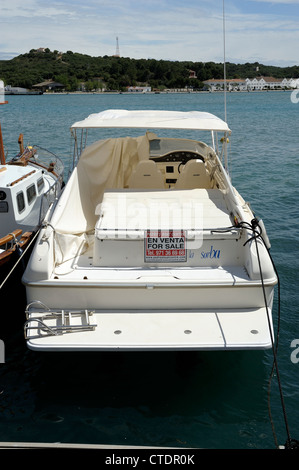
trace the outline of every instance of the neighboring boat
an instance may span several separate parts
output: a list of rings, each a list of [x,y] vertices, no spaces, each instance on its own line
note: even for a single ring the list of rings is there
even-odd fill
[[[40,233],[23,277],[27,295],[25,333],[29,349],[44,351],[185,350],[214,350],[265,349],[272,346],[272,306],[277,277],[269,253],[268,239],[262,222],[255,217],[249,206],[232,185],[227,170],[227,143],[230,130],[224,121],[206,112],[145,111],[107,110],[74,124],[71,129],[75,139],[75,164],[71,177]],[[102,139],[82,149],[79,144],[85,141],[84,132],[96,128],[109,128],[107,135],[111,137],[114,128],[140,128],[148,130],[144,136]],[[155,128],[165,135],[166,129],[175,129],[178,136],[185,130],[210,131],[211,144],[179,137],[160,137],[153,133]]]
[[[9,161],[5,158],[2,135],[0,127],[0,213],[0,264],[1,282],[5,278],[20,256],[31,241],[41,226],[46,213],[60,193],[63,185],[63,176],[64,166],[61,160],[50,152],[36,146],[24,148],[22,133],[19,137],[20,153]]]
[[[43,93],[43,91],[30,90],[18,87],[14,87],[9,86],[5,87],[5,95],[19,95],[23,96],[30,95],[28,96],[35,95],[42,95]]]

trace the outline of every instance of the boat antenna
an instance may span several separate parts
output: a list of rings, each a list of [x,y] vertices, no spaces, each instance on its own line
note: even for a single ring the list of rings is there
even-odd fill
[[[225,0],[223,0],[223,45],[224,51],[223,49],[224,55],[224,102],[225,122],[227,122],[227,118],[226,99],[226,59],[226,55],[225,36]]]
[[[224,121],[227,122],[227,114],[226,95],[227,88],[226,77],[226,58],[225,33],[225,0],[223,0],[223,43],[224,63]],[[223,140],[224,152],[224,156],[225,168],[228,174],[229,174],[228,161],[227,150],[227,146],[228,142],[227,133],[225,132]]]

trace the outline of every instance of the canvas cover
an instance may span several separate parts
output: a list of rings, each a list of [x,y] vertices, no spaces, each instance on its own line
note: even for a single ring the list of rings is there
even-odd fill
[[[153,134],[147,134],[136,138],[130,137],[101,140],[96,142],[85,149],[80,158],[77,166],[74,170],[59,201],[51,222],[55,229],[55,252],[56,262],[59,263],[74,256],[82,246],[88,244],[88,233],[94,229],[98,216],[97,209],[102,200],[105,189],[118,189],[126,187],[132,171],[140,161],[149,158],[149,141]]]

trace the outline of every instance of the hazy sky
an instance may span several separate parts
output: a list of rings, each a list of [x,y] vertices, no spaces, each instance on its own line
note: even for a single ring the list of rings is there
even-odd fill
[[[223,62],[224,53],[223,42],[223,0],[52,0],[9,0],[0,4],[0,59],[9,59],[17,55],[42,47],[65,52],[69,50],[93,56],[113,55],[116,51],[116,38],[118,36],[120,55],[124,57],[173,60],[208,61]],[[234,63],[254,62],[282,66],[299,65],[299,0],[225,0],[225,42],[226,60]]]

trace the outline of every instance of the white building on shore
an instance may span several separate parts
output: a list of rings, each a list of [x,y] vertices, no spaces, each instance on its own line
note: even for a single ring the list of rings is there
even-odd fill
[[[247,89],[250,90],[254,90],[279,89],[283,88],[282,85],[282,81],[281,79],[277,79],[273,77],[256,77],[258,78],[250,79],[246,79]]]
[[[151,87],[147,86],[131,86],[127,87],[127,89],[128,92],[137,93],[142,93],[151,92]]]
[[[246,80],[242,79],[227,79],[226,82],[226,88],[229,92],[234,90],[239,91],[246,91],[247,89]],[[208,86],[211,91],[216,91],[223,90],[225,85],[225,83],[224,79],[210,79],[203,82],[206,86]]]
[[[295,79],[291,78],[293,79],[284,79],[282,80],[282,84],[283,88],[287,87],[285,88],[299,89],[299,78]]]
[[[299,88],[299,78],[295,79],[277,79],[273,77],[258,77],[251,79],[226,79],[226,86],[228,91],[252,91],[256,90],[260,91],[262,90],[287,89],[285,88],[294,89]],[[224,90],[224,79],[211,79],[204,81],[204,85],[208,86],[211,91]]]

